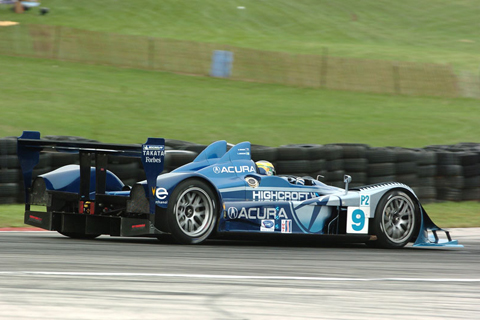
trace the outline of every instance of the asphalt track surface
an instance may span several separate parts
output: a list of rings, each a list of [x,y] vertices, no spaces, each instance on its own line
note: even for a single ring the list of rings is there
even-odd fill
[[[193,246],[176,245],[166,238],[162,244],[155,239],[143,238],[118,238],[103,236],[95,240],[73,240],[52,232],[0,232],[0,319],[258,319],[478,319],[480,314],[480,229],[452,229],[452,233],[466,248],[444,249],[420,249],[408,247],[398,250],[372,249],[360,244],[307,243],[303,241],[279,243],[275,241],[249,242],[212,240],[203,245]]]

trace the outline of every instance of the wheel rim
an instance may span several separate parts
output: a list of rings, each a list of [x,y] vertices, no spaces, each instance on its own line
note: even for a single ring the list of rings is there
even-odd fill
[[[401,243],[409,240],[413,231],[415,222],[415,207],[410,198],[402,195],[396,195],[388,200],[383,210],[382,217],[382,224],[381,226],[384,233],[389,240],[395,243]]]
[[[182,231],[182,232],[191,237],[196,237],[201,235],[208,230],[209,227],[213,218],[213,203],[207,193],[203,190],[196,187],[192,187],[181,193],[175,206],[175,213],[177,224]]]

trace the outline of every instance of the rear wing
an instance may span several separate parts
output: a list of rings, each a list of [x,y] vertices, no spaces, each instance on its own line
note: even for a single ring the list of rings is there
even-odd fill
[[[17,152],[22,172],[25,189],[25,202],[26,210],[30,210],[29,197],[29,191],[32,181],[32,174],[34,167],[38,164],[41,151],[53,151],[79,154],[80,170],[80,183],[79,196],[88,200],[89,198],[91,163],[92,155],[95,155],[96,179],[96,194],[105,194],[106,184],[106,176],[108,155],[141,158],[147,179],[149,190],[154,190],[156,187],[156,178],[163,171],[165,151],[165,143],[163,138],[148,138],[145,144],[137,145],[108,144],[93,142],[63,141],[57,141],[40,139],[40,132],[34,131],[24,131],[22,135],[17,141]],[[155,213],[155,200],[153,195],[149,193],[150,209],[150,213]]]

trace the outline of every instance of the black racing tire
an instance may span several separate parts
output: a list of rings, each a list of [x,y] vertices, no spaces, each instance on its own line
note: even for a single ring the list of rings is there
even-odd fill
[[[177,242],[184,244],[199,244],[208,238],[214,229],[217,220],[219,208],[216,195],[212,189],[206,182],[196,179],[188,179],[180,183],[173,191],[170,198],[167,209],[167,222],[171,233]]]
[[[191,151],[195,153],[199,154],[207,147],[206,145],[194,144],[192,145],[187,145],[183,150]]]
[[[277,148],[278,161],[279,160],[283,161],[292,160],[309,160],[308,149],[298,145],[283,145]]]
[[[251,156],[252,160],[256,161],[263,160],[273,162],[277,160],[277,148],[259,145],[253,145],[255,144],[251,145]]]
[[[165,166],[167,166],[174,169],[191,162],[196,158],[198,154],[196,152],[185,150],[167,150],[165,156]]]
[[[416,161],[419,166],[436,165],[437,161],[437,156],[435,152],[431,150],[421,149],[412,149],[415,151],[416,155]]]
[[[475,188],[480,187],[480,176],[475,176],[473,177],[465,178],[464,181],[464,187],[467,189],[471,188]]]
[[[368,164],[367,169],[367,173],[369,177],[389,176],[397,174],[396,173],[396,164],[391,162],[386,162],[384,163],[380,163]]]
[[[325,168],[328,170],[326,171],[334,171],[343,170],[344,166],[344,160],[342,159],[336,159],[327,161],[326,162]]]
[[[475,164],[473,165],[463,166],[463,175],[466,177],[471,177],[480,175],[480,164]]]
[[[368,176],[367,179],[367,183],[370,185],[377,184],[381,184],[391,182],[395,182],[396,180],[396,176],[394,175],[391,175],[387,176]]]
[[[366,156],[366,151],[369,146],[365,144],[353,144],[343,143],[340,143],[336,144],[329,144],[325,146],[340,146],[342,149],[342,158],[345,159],[352,159],[365,158]]]
[[[480,200],[480,188],[473,188],[471,189],[463,189],[462,192],[462,196],[461,200],[464,201],[471,201]]]
[[[377,163],[381,164],[382,163],[388,163],[395,162],[396,160],[395,153],[393,150],[386,148],[372,148],[366,150],[366,157],[369,163],[370,164]]]
[[[397,182],[398,182],[402,183],[411,187],[417,185],[419,180],[417,175],[415,174],[405,174],[403,175],[396,175],[395,180]]]
[[[17,138],[15,137],[3,137],[5,138],[0,138],[0,154],[3,155],[16,155],[17,153]]]
[[[368,167],[368,162],[366,159],[362,158],[347,158],[349,159],[344,159],[343,168],[344,166],[345,171],[349,173],[354,172],[366,172]]]
[[[395,166],[395,174],[400,175],[410,174],[418,172],[417,171],[417,163],[415,162],[397,162]]]
[[[22,177],[20,169],[10,169],[6,168],[6,169],[1,168],[0,171],[0,183],[18,183],[21,181],[21,177]]]
[[[440,176],[459,176],[463,175],[463,167],[459,165],[438,165],[437,168],[437,174]]]
[[[442,165],[460,165],[460,153],[448,151],[440,151],[438,152],[437,153],[437,164]]]
[[[312,171],[311,168],[310,161],[306,160],[282,160],[275,162],[275,167],[278,174],[290,174],[307,173]]]
[[[326,169],[326,161],[323,159],[318,159],[310,161],[310,166],[311,166],[310,170],[313,172],[317,172]]]
[[[75,233],[63,232],[57,231],[61,234],[65,236],[69,237],[73,239],[87,239],[85,240],[97,238],[101,234],[89,234]]]
[[[381,199],[376,209],[373,228],[375,236],[377,236],[376,245],[383,248],[402,248],[418,234],[421,221],[421,213],[417,201],[412,196],[401,190],[393,190],[386,193]]]
[[[323,147],[324,151],[324,159],[328,161],[338,159],[343,159],[343,149],[341,146],[337,145],[326,145]]]
[[[417,175],[422,178],[427,177],[434,177],[437,173],[437,166],[435,165],[419,165],[421,166],[417,166]]]
[[[1,183],[0,186],[0,196],[5,197],[16,197],[18,193],[19,193],[21,189],[19,184],[15,182],[16,183]]]
[[[415,162],[416,160],[416,155],[414,151],[413,150],[400,147],[385,147],[388,149],[394,151],[395,155],[395,161],[398,162]]]

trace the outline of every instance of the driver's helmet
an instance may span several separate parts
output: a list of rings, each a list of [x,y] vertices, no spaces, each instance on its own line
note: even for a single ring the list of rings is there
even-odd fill
[[[258,173],[262,175],[265,175],[272,176],[276,174],[275,169],[272,163],[268,162],[270,161],[261,160],[256,162],[256,165],[258,169]]]

